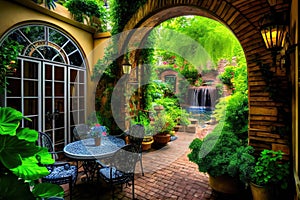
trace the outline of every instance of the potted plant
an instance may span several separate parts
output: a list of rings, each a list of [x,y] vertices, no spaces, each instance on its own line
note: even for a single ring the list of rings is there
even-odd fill
[[[103,4],[96,1],[90,0],[69,0],[64,4],[68,10],[73,16],[76,21],[84,23],[84,22],[88,25],[92,26],[96,28],[100,31],[102,31],[106,30],[106,20],[107,16],[106,12],[107,12]]]
[[[200,172],[208,173],[209,177],[209,183],[212,188],[216,191],[223,193],[231,194],[238,193],[242,184],[241,179],[244,177],[240,177],[240,167],[244,162],[247,157],[251,157],[252,151],[253,153],[253,148],[242,143],[237,136],[233,133],[227,130],[223,130],[221,125],[217,125],[215,129],[203,139],[196,138],[192,142],[189,147],[191,151],[188,155],[189,160],[197,164]],[[242,154],[244,159],[240,159]]]
[[[252,191],[253,200],[266,199],[264,200],[273,199],[278,195],[272,195],[272,191],[278,191],[281,189],[286,189],[288,185],[289,173],[289,162],[283,160],[284,153],[281,151],[268,150],[263,150],[255,163],[251,165],[250,176],[249,175],[251,191]]]
[[[144,126],[145,131],[145,135],[142,142],[142,149],[143,151],[147,151],[147,150],[151,149],[152,143],[154,142],[153,137],[154,129],[152,125],[150,124],[150,120],[148,116],[143,112],[139,111],[138,115],[131,119],[130,123],[132,124],[130,125],[139,124],[140,124]]]
[[[99,125],[101,124],[94,124],[96,125],[92,127],[90,131],[90,135],[95,139],[95,145],[98,146],[102,143],[101,142],[103,136],[107,136],[108,134],[107,128],[104,126]]]
[[[58,185],[49,183],[38,183],[39,179],[50,174],[46,166],[46,165],[55,163],[47,149],[36,145],[36,142],[38,138],[38,132],[28,128],[22,128],[19,126],[22,119],[24,118],[21,112],[9,107],[0,107],[0,186],[0,199],[22,199],[26,200],[37,199],[45,199],[51,197],[63,197],[64,193],[63,188]]]
[[[159,145],[160,146],[166,145],[170,140],[171,137],[170,132],[171,131],[172,131],[176,124],[174,120],[168,112],[162,111],[160,114],[154,117],[153,127],[154,129],[154,133],[155,135],[153,136],[155,144]]]

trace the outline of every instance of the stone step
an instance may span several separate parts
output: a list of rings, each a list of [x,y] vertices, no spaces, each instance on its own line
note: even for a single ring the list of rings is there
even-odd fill
[[[191,123],[192,124],[198,124],[198,120],[197,119],[189,118],[189,120]]]
[[[198,125],[194,124],[191,124],[187,126],[176,125],[174,128],[174,131],[179,132],[185,132],[192,133],[196,133],[196,132]]]
[[[197,127],[197,125],[195,124],[191,124],[187,126],[186,125],[185,132],[192,133],[196,133]]]

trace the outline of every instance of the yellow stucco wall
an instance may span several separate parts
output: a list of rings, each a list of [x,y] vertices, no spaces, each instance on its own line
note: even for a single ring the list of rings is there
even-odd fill
[[[12,28],[25,23],[45,23],[51,25],[67,34],[70,37],[74,39],[86,59],[87,69],[87,105],[89,105],[87,108],[87,115],[93,111],[94,95],[94,90],[96,83],[91,82],[90,76],[91,76],[92,69],[97,60],[103,56],[104,52],[105,40],[109,39],[110,35],[109,33],[96,34],[96,38],[94,35],[95,29],[94,29],[83,24],[75,21],[71,19],[71,16],[67,9],[62,6],[58,4],[55,10],[51,10],[45,8],[41,5],[36,4],[30,0],[12,0],[8,1],[0,0],[0,38],[2,38],[6,32]]]

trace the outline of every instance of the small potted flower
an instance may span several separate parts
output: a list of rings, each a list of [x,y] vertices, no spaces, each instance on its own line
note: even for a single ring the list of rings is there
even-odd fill
[[[95,140],[95,145],[98,146],[101,144],[101,137],[103,136],[107,136],[108,134],[107,129],[106,127],[99,124],[94,124],[96,125],[91,128],[90,134]]]

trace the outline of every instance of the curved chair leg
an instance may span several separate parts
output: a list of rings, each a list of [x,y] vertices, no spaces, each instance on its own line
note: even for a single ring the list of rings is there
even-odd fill
[[[140,164],[141,168],[142,176],[144,176],[143,166],[142,161],[142,155],[141,152],[139,156]]]
[[[134,178],[133,176],[132,185],[132,199],[134,200],[135,199],[134,188]]]
[[[140,158],[140,162],[142,174],[143,177],[144,175],[144,174],[142,162],[142,158]]]
[[[70,183],[69,181],[69,192],[70,200],[72,200],[73,186],[72,180]]]

